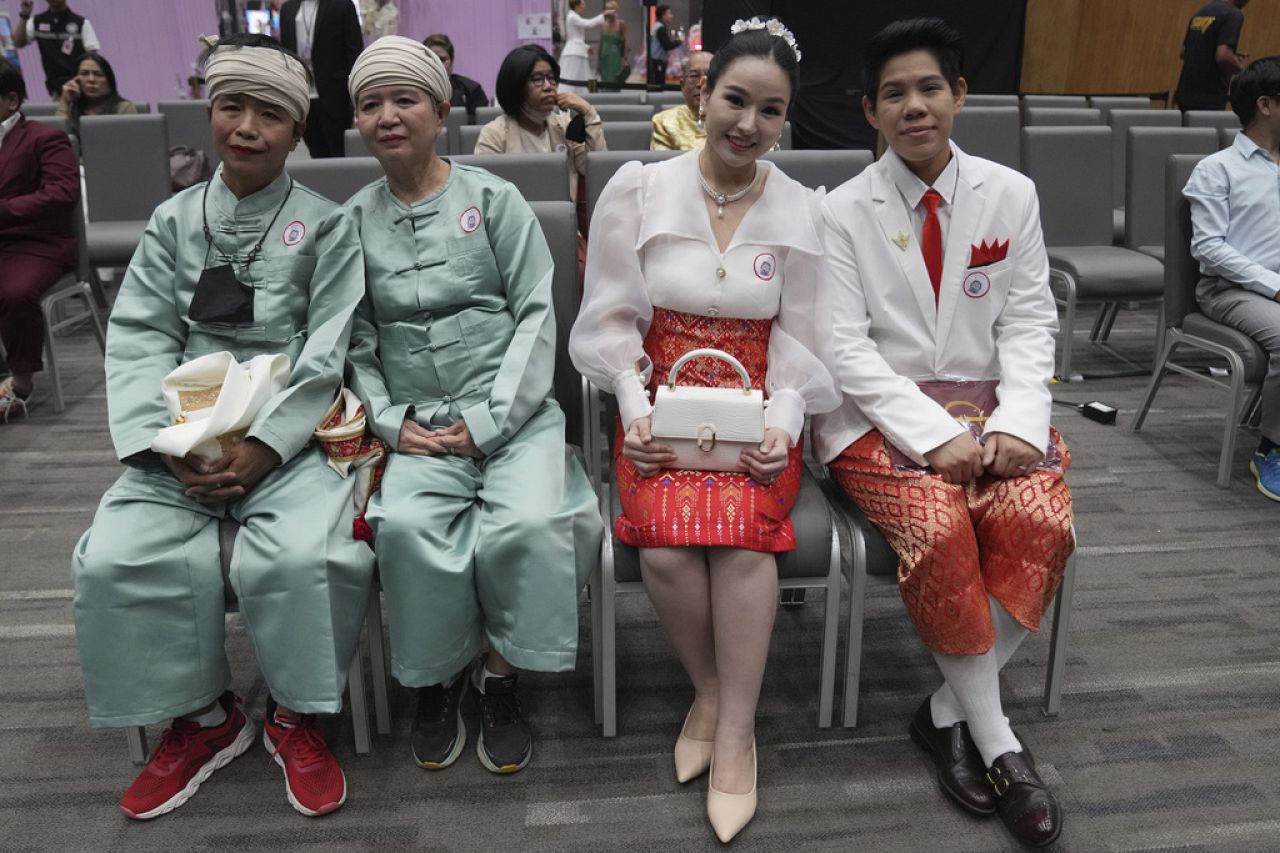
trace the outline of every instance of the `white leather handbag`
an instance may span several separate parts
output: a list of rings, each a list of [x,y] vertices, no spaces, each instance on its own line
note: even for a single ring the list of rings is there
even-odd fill
[[[210,461],[218,459],[226,450],[243,441],[254,418],[267,401],[287,387],[290,374],[290,364],[287,354],[258,355],[244,364],[239,364],[231,353],[222,351],[205,355],[179,366],[163,378],[161,389],[168,411],[175,424],[160,429],[150,445],[153,451],[182,458],[189,453]]]
[[[655,441],[672,447],[678,458],[673,468],[710,471],[746,471],[740,457],[742,449],[759,446],[764,436],[764,402],[761,390],[752,388],[749,375],[743,365],[729,353],[716,349],[705,348],[689,351],[673,364],[666,384],[658,387],[650,426]],[[742,388],[675,385],[679,369],[691,360],[704,357],[717,358],[734,366],[742,381]]]

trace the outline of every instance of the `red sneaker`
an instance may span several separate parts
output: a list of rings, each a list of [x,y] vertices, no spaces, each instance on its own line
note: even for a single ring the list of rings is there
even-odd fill
[[[337,810],[345,801],[347,790],[344,774],[317,728],[314,715],[301,715],[293,726],[283,726],[276,722],[273,702],[264,721],[263,739],[264,745],[284,771],[288,800],[296,810],[307,816],[320,816]]]
[[[203,728],[191,721],[178,718],[162,733],[160,742],[147,764],[121,798],[120,807],[128,817],[139,820],[153,819],[182,806],[212,774],[249,749],[254,737],[254,727],[241,710],[239,698],[228,691],[218,700],[227,712],[227,718],[221,726]]]

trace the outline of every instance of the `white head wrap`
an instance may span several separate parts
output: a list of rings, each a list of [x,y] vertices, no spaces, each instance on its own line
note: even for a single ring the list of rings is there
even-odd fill
[[[283,108],[294,121],[305,121],[310,105],[307,71],[300,61],[275,48],[232,45],[215,47],[206,61],[205,74],[210,102],[220,95],[236,94],[247,95]]]
[[[379,38],[362,52],[353,67],[349,77],[349,92],[353,102],[357,101],[359,93],[367,89],[390,85],[406,85],[424,89],[439,103],[449,102],[452,95],[452,85],[443,64],[434,52],[421,43],[405,37],[392,35]]]

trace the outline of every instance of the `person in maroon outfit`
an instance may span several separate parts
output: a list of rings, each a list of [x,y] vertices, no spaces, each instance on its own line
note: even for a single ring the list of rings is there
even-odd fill
[[[0,57],[0,342],[4,345],[10,376],[0,383],[0,422],[18,410],[25,412],[33,387],[33,375],[42,369],[43,327],[40,296],[77,264],[77,246],[71,216],[77,215],[80,196],[79,168],[66,132],[26,119],[19,110],[27,95],[21,72],[10,62]]]

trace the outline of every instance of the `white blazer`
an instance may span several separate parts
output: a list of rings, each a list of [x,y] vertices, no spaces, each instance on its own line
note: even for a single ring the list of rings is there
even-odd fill
[[[1057,313],[1048,282],[1048,265],[1034,185],[1027,177],[995,163],[965,154],[952,144],[959,171],[946,242],[937,307],[910,213],[889,172],[889,154],[826,196],[823,205],[832,328],[830,368],[845,399],[838,411],[814,417],[815,450],[826,463],[874,427],[918,464],[925,464],[924,454],[963,432],[963,428],[916,386],[917,381],[997,379],[998,406],[986,423],[985,431],[1009,433],[1044,451],[1048,445],[1051,398],[1046,382],[1052,377]],[[1005,258],[993,262],[980,244],[1006,243]]]

